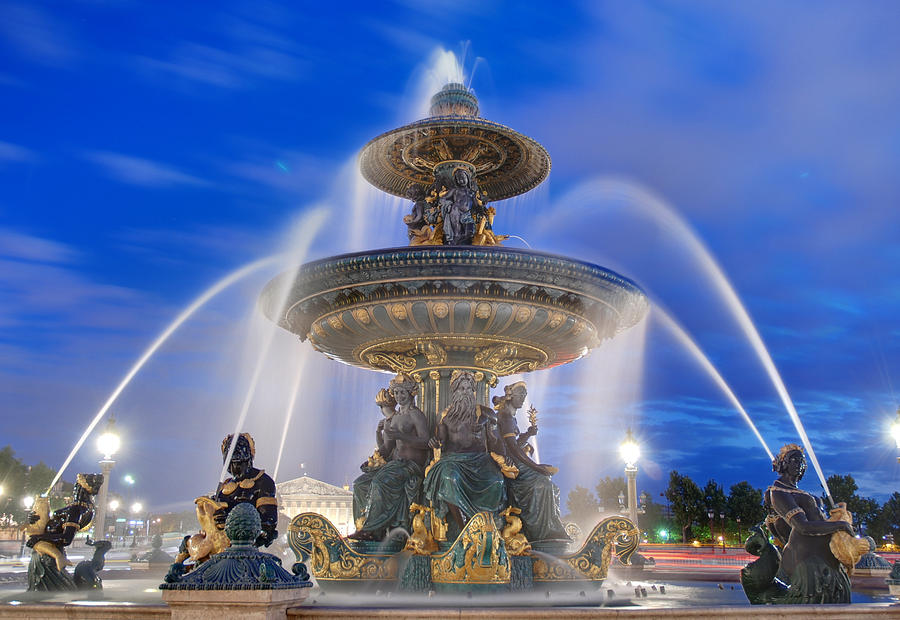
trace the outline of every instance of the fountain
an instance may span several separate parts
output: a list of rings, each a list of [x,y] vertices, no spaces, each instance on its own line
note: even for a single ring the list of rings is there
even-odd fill
[[[643,319],[650,307],[646,296],[634,282],[600,266],[556,255],[501,247],[508,235],[494,233],[495,208],[487,203],[517,196],[537,187],[550,173],[550,158],[539,143],[505,126],[480,117],[477,97],[461,83],[448,83],[431,100],[430,117],[377,136],[360,151],[359,164],[363,177],[378,189],[413,201],[412,212],[403,218],[411,245],[335,256],[312,262],[272,280],[259,296],[263,314],[329,358],[370,370],[399,374],[377,401],[387,417],[378,430],[379,449],[363,468],[368,485],[384,465],[384,445],[403,453],[405,479],[424,484],[423,502],[409,502],[409,496],[392,498],[403,505],[394,525],[413,529],[403,555],[398,544],[363,529],[348,542],[324,516],[304,512],[291,521],[289,540],[300,560],[308,563],[319,584],[395,583],[408,590],[517,589],[540,583],[601,582],[606,576],[613,549],[626,564],[640,538],[634,524],[620,516],[600,522],[578,550],[570,553],[564,533],[528,541],[523,533],[539,531],[521,496],[541,487],[541,514],[559,514],[558,489],[549,481],[556,468],[534,463],[523,446],[537,430],[536,411],[528,432],[518,433],[513,411],[522,405],[524,386],[510,385],[495,414],[489,407],[489,391],[505,376],[533,372],[573,362]],[[461,440],[459,429],[478,436]],[[435,456],[422,471],[432,447]],[[375,500],[358,511],[366,515]]]

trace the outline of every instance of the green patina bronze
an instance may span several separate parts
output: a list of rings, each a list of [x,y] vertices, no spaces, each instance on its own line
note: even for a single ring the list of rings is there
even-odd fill
[[[321,584],[390,583],[411,591],[478,588],[484,591],[526,589],[539,582],[603,581],[614,549],[626,564],[639,540],[634,524],[620,518],[599,523],[580,549],[572,554],[559,511],[559,490],[552,479],[557,469],[532,460],[528,440],[537,434],[536,411],[529,429],[520,433],[514,417],[525,395],[524,384],[509,385],[495,412],[489,405],[491,391],[502,377],[569,364],[644,319],[650,306],[637,284],[609,270],[579,260],[527,250],[499,247],[509,236],[493,233],[495,208],[487,203],[522,194],[540,184],[550,172],[550,157],[539,143],[509,128],[480,117],[477,98],[461,84],[449,84],[433,96],[430,117],[380,135],[363,147],[358,160],[363,177],[381,190],[412,200],[412,210],[404,219],[411,247],[380,249],[320,259],[273,279],[259,296],[263,314],[328,357],[355,366],[397,375],[375,400],[384,418],[376,426],[374,450],[353,485],[353,513],[356,530],[345,539],[322,515],[307,512],[294,518],[288,531],[291,546]],[[397,542],[409,536],[401,554]]]
[[[179,577],[171,574],[166,577],[167,581],[158,587],[162,590],[263,590],[307,588],[312,586],[305,567],[301,562],[295,563],[292,575],[281,566],[281,560],[275,556],[258,550],[255,543],[259,534],[263,531],[259,512],[251,503],[239,503],[231,509],[226,520],[225,531],[232,544],[224,551],[213,556],[190,573]]]

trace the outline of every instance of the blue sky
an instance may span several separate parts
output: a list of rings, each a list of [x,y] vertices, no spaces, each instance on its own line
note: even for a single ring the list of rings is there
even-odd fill
[[[185,305],[217,279],[285,242],[293,222],[316,206],[328,208],[328,232],[315,243],[313,255],[403,244],[402,208],[368,194],[374,205],[353,225],[352,158],[369,138],[415,118],[417,95],[439,47],[461,54],[485,116],[518,129],[544,143],[554,161],[550,180],[529,196],[498,205],[497,231],[518,233],[535,248],[597,262],[634,279],[686,327],[738,394],[773,450],[797,437],[760,365],[680,237],[638,205],[623,204],[596,190],[612,181],[654,196],[680,214],[711,250],[745,303],[784,378],[826,473],[853,473],[865,494],[882,499],[899,487],[896,451],[885,434],[897,408],[900,322],[900,186],[896,174],[900,157],[900,43],[892,30],[899,10],[891,3],[789,2],[594,2],[527,7],[518,3],[468,2],[326,4],[230,3],[0,2],[0,380],[1,444],[10,443],[25,460],[58,467],[80,433],[138,355]],[[622,471],[614,448],[630,424],[645,446],[638,487],[659,494],[670,469],[729,485],[745,479],[761,487],[772,478],[764,453],[729,404],[658,323],[572,366],[526,379],[542,416],[541,459],[562,466],[558,481],[564,491]],[[138,481],[131,493],[164,508],[209,491],[218,471],[218,442],[234,426],[266,325],[255,313],[255,297],[272,273],[261,273],[226,291],[177,332],[113,406],[126,439],[116,472],[133,472]],[[300,462],[317,478],[342,485],[369,452],[377,411],[370,402],[386,377],[309,356],[279,479],[298,476]],[[261,394],[251,405],[248,428],[261,437],[259,464],[272,471],[291,379],[286,366],[307,355],[295,339],[278,334]],[[88,470],[97,457],[89,443],[72,467]],[[818,489],[811,470],[804,486]]]

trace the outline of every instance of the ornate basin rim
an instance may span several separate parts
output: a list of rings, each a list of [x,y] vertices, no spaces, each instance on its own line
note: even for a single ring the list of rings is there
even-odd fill
[[[507,159],[510,153],[506,152],[486,176],[478,175],[479,186],[486,191],[491,201],[503,200],[526,192],[536,187],[548,177],[551,169],[551,160],[547,151],[539,142],[505,125],[479,117],[449,115],[426,118],[383,133],[369,141],[361,150],[359,156],[360,169],[366,180],[381,190],[403,198],[411,183],[429,184],[429,176],[405,161],[407,170],[400,170],[384,156],[401,142],[424,138],[420,133],[429,130],[444,132],[453,129],[463,129],[464,133],[452,134],[453,138],[466,140],[470,142],[488,142],[501,151],[511,148],[513,153],[521,151],[518,159]],[[435,133],[434,138],[451,137],[445,133]]]

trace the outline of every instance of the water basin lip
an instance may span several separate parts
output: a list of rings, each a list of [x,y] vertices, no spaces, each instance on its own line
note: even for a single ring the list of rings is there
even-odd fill
[[[544,259],[557,262],[561,266],[576,266],[586,272],[589,276],[611,281],[629,290],[629,292],[647,297],[646,293],[634,280],[610,269],[579,259],[548,252],[522,248],[508,248],[500,246],[401,246],[389,248],[366,250],[330,256],[305,263],[297,270],[298,274],[312,272],[323,266],[334,266],[342,263],[351,264],[361,261],[392,258],[399,261],[407,256],[411,259],[435,260],[511,257],[518,257],[524,259]]]

